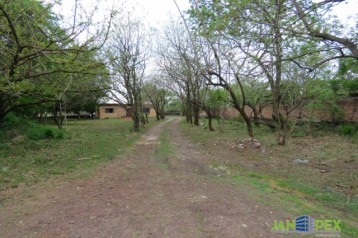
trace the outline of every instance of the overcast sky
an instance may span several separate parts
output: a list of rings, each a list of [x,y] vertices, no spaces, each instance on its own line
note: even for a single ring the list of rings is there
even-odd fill
[[[179,15],[176,7],[173,0],[78,0],[84,9],[90,9],[97,5],[101,10],[97,15],[95,19],[100,19],[104,16],[103,10],[112,8],[113,3],[118,10],[123,3],[128,10],[128,8],[136,15],[138,15],[144,18],[146,22],[153,26],[157,26],[160,22],[164,22],[168,19],[169,15]],[[344,22],[347,20],[347,17],[352,16],[358,14],[358,0],[347,0],[344,2],[339,4],[333,8],[333,14],[337,15],[340,20]],[[63,15],[67,16],[71,15],[75,0],[62,0],[62,7],[56,7],[55,10]],[[182,10],[185,10],[189,8],[189,0],[176,0],[176,1]],[[324,0],[312,0],[318,2]],[[351,19],[352,26],[354,23]],[[52,0],[44,0],[47,1],[54,1]]]
[[[114,6],[114,10],[122,11],[124,9],[133,13],[133,15],[139,16],[145,20],[148,24],[152,26],[156,26],[160,23],[164,22],[168,19],[170,15],[179,15],[178,11],[173,1],[174,0],[105,0],[78,0],[81,7],[81,9],[85,9],[90,13],[96,5],[99,9],[99,10],[95,16],[94,19],[98,20],[102,19],[106,12]],[[75,3],[75,0],[62,0],[61,6],[57,4],[54,8],[55,12],[60,14],[66,17],[72,17]],[[177,3],[182,11],[183,11],[189,8],[189,0],[176,0]],[[52,2],[56,0],[44,0],[47,2]]]

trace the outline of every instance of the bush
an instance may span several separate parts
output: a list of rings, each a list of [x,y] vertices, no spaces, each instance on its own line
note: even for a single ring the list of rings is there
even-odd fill
[[[13,113],[9,113],[4,119],[2,123],[0,125],[0,141],[4,143],[10,139],[19,136],[24,130],[24,126],[26,126],[26,122],[23,118],[19,117],[18,117]]]
[[[64,139],[64,132],[56,128],[49,126],[43,125],[35,121],[30,120],[30,119],[18,116],[13,113],[9,113],[5,118],[3,122],[0,127],[0,141],[5,142],[12,139],[23,135],[31,140],[50,139],[56,138],[59,139]]]
[[[45,128],[45,133],[44,134],[46,138],[54,138],[55,137],[55,133],[53,129],[51,128],[47,128],[46,130]]]
[[[357,133],[357,129],[356,126],[349,124],[345,124],[340,126],[339,126],[338,130],[340,134],[347,136],[352,136],[356,134]]]
[[[27,137],[31,140],[35,140],[42,139],[44,138],[43,131],[37,127],[33,128],[34,127],[30,128],[25,132],[25,133]]]
[[[52,138],[63,139],[64,137],[64,133],[61,131],[57,129],[46,126],[41,125],[39,124],[35,124],[35,123],[31,125],[31,127],[27,129],[25,133],[26,133],[27,137],[32,140],[47,139],[54,139]]]
[[[16,127],[20,127],[27,123],[25,121],[23,118],[17,116],[13,113],[10,113],[6,115],[2,124],[2,126],[4,129]]]

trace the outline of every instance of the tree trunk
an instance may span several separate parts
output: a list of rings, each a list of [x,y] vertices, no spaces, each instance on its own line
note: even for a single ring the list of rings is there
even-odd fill
[[[143,127],[145,124],[147,124],[147,121],[143,113],[140,113],[140,120]]]
[[[280,20],[282,8],[282,0],[276,0],[276,6],[277,8],[275,17],[274,28],[274,36],[275,60],[274,64],[275,70],[275,80],[272,78],[270,83],[271,85],[273,100],[273,110],[274,118],[278,125],[277,128],[277,141],[280,146],[285,144],[287,130],[287,120],[283,118],[283,117],[280,111],[281,101],[281,96],[280,91],[282,75],[282,35],[280,31]]]
[[[160,117],[163,121],[165,118],[165,113],[164,109],[161,109],[160,113]]]
[[[194,104],[194,125],[199,126],[200,110],[199,106],[196,104]]]
[[[208,120],[208,126],[210,131],[215,131],[215,130],[212,125],[212,114],[210,109],[207,110]]]
[[[244,107],[245,106],[241,107],[237,101],[235,101],[235,105],[234,105],[237,110],[238,110],[240,114],[243,118],[246,124],[247,132],[249,136],[253,138],[254,136],[251,120],[250,122],[250,119],[245,112],[243,107]]]
[[[244,118],[247,128],[247,130],[249,137],[252,137],[253,139],[254,135],[252,125],[250,120],[246,115]]]
[[[279,111],[279,118],[277,130],[277,141],[278,145],[285,145],[286,140],[288,133],[288,120],[284,118],[282,114]]]
[[[54,121],[58,128],[59,129],[63,128],[62,127],[62,126],[61,113],[59,118],[58,116],[58,111],[56,107],[56,104],[54,107],[53,113]]]
[[[153,103],[153,100],[152,102],[153,108],[156,114],[156,118],[158,122],[160,119],[160,109],[158,104]]]
[[[260,125],[258,122],[258,112],[256,108],[257,107],[251,107],[253,111],[253,119],[256,127],[259,127]]]
[[[164,120],[165,118],[165,103],[163,100],[160,104],[159,108],[160,114],[160,118]]]
[[[186,119],[186,121],[189,125],[190,121],[190,117],[187,112],[185,113]]]
[[[53,111],[54,121],[58,127],[58,129],[62,129],[62,128],[64,117],[62,114],[62,109],[61,102],[56,102],[53,108]],[[59,112],[59,116],[58,114]]]
[[[4,120],[4,119],[7,114],[7,109],[6,111],[7,105],[7,104],[5,100],[4,100],[2,96],[0,96],[0,126],[1,124]]]
[[[140,128],[140,119],[137,111],[133,111],[133,131],[135,132],[139,132]]]
[[[221,133],[223,133],[223,120],[221,116],[219,116],[218,119],[219,128]]]
[[[186,88],[187,88],[186,95],[187,114],[187,121],[191,124],[193,124],[193,120],[192,116],[193,112],[193,105],[191,101],[191,91],[189,86],[187,83]]]
[[[187,101],[187,108],[186,112],[187,122],[191,124],[193,124],[192,109],[192,105],[190,101]]]
[[[139,132],[140,124],[139,118],[135,119],[133,121],[133,131],[135,132]]]

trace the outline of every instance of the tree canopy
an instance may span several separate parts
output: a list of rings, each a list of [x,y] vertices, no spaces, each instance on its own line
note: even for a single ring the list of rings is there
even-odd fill
[[[0,50],[1,54],[0,73],[0,121],[8,113],[22,107],[51,102],[61,101],[65,92],[70,89],[75,90],[71,87],[76,84],[78,88],[81,83],[89,85],[88,80],[96,81],[101,74],[105,72],[103,61],[96,57],[95,51],[100,47],[93,37],[81,42],[77,40],[80,34],[88,29],[91,24],[90,19],[81,22],[74,20],[73,25],[68,28],[61,27],[60,20],[61,18],[52,11],[52,5],[34,0],[15,0],[11,1],[1,0],[0,5]],[[106,27],[101,33],[106,35]]]

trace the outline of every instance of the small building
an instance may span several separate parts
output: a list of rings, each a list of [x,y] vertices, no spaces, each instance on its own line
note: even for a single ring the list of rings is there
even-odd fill
[[[128,117],[130,116],[126,110],[123,107],[116,103],[107,103],[103,104],[99,104],[98,110],[97,117],[101,119],[118,119]],[[156,113],[155,111],[151,105],[145,105],[143,109],[143,112],[148,114],[148,117],[156,117]],[[132,106],[128,105],[127,104],[127,108],[130,112]]]
[[[114,103],[107,103],[105,104],[100,104],[98,108],[98,112],[97,117],[101,119],[118,119],[129,116],[125,109],[118,104]]]

